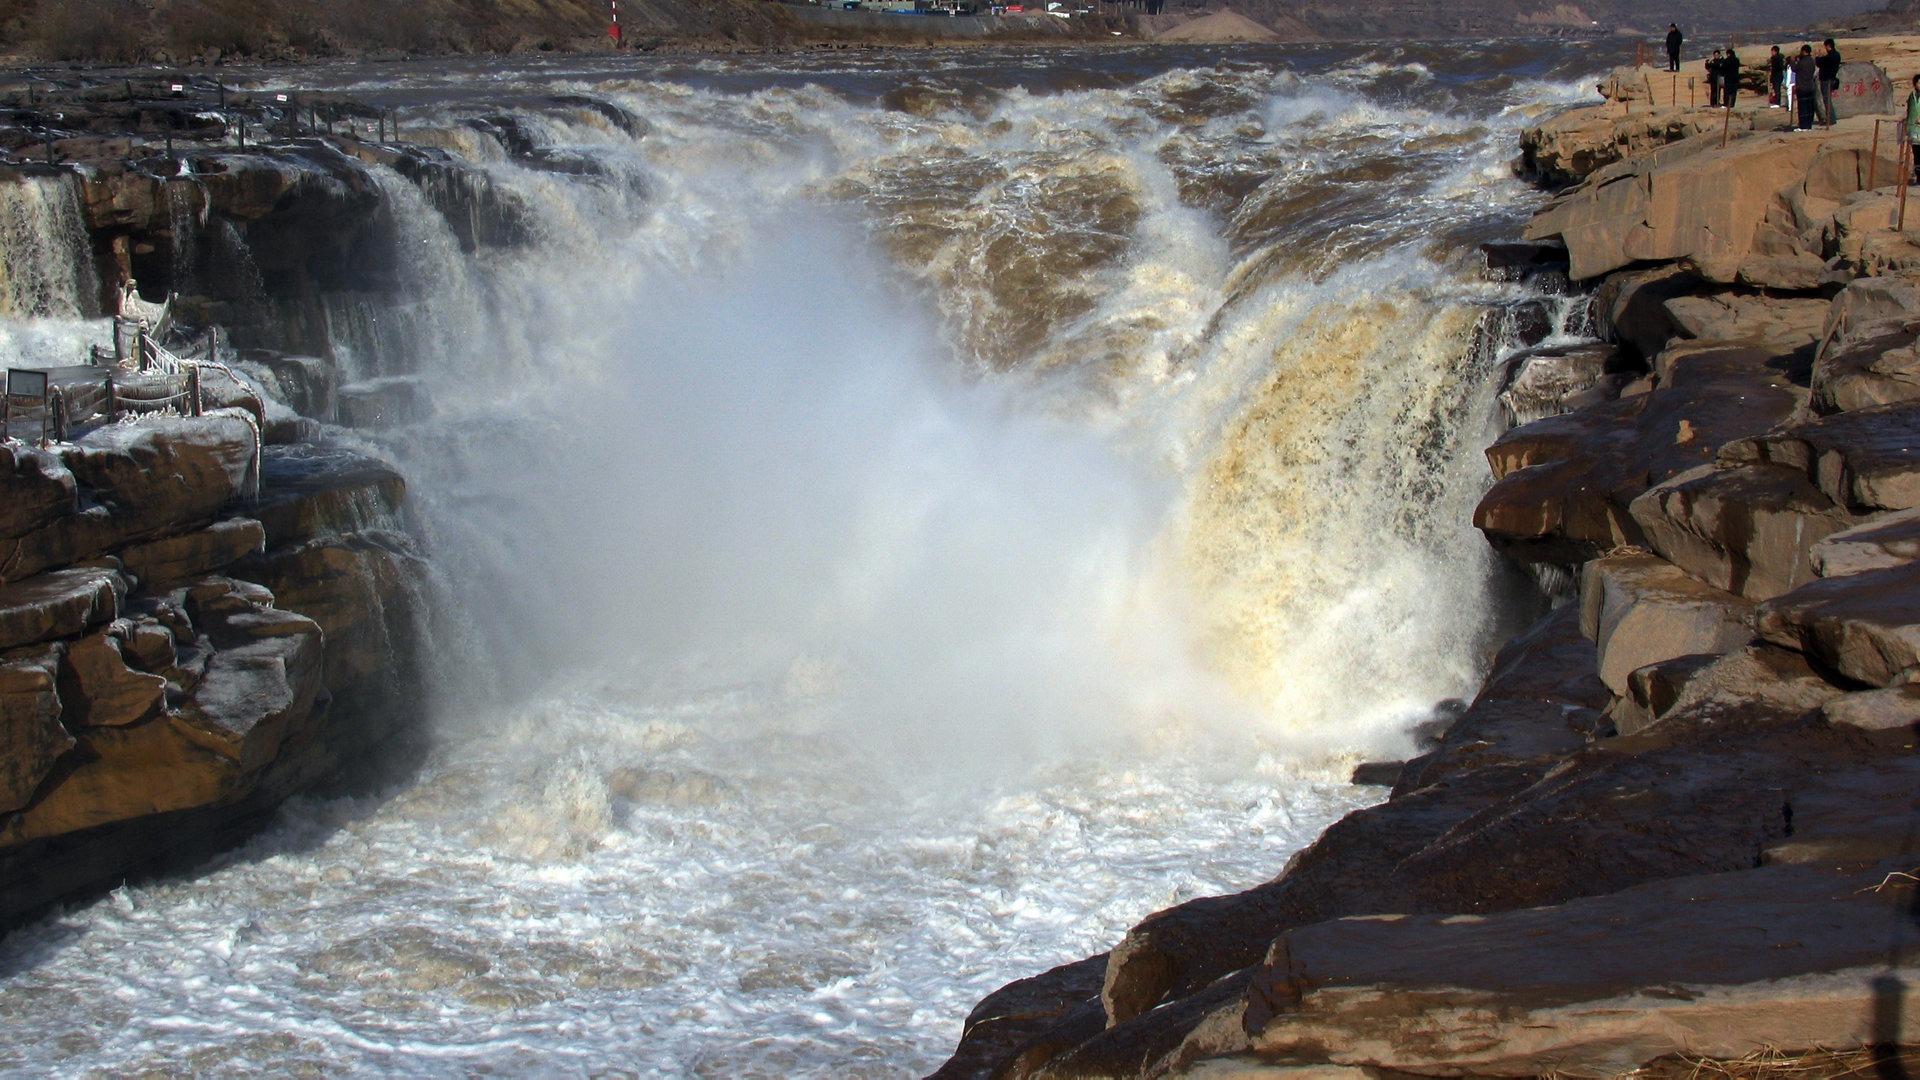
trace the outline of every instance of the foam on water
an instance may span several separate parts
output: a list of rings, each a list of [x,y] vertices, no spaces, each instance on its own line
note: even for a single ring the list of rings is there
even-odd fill
[[[431,383],[439,417],[384,441],[404,469],[451,607],[437,745],[420,778],[383,800],[301,801],[212,873],[128,890],[14,936],[0,947],[0,1069],[67,1071],[609,1072],[727,1076],[896,1076],[937,1063],[973,1001],[1007,981],[1101,950],[1153,909],[1265,880],[1332,819],[1373,797],[1339,782],[1358,757],[1408,752],[1406,721],[1471,686],[1499,620],[1485,550],[1465,522],[1480,487],[1494,353],[1466,347],[1484,303],[1511,297],[1428,248],[1516,214],[1529,195],[1497,171],[1534,90],[1457,108],[1439,68],[1381,54],[1317,79],[1244,61],[1100,78],[1091,90],[1004,85],[891,110],[854,92],[867,61],[778,59],[779,78],[748,90],[570,72],[557,90],[594,96],[646,122],[636,138],[592,109],[528,106],[515,119],[550,155],[593,165],[576,176],[515,160],[475,125],[498,106],[435,104],[407,126],[467,159],[527,212],[531,244],[471,258],[404,179],[375,169],[402,246],[403,296],[354,300],[334,343],[362,377],[412,368]],[[753,65],[727,59],[697,75],[742,80]],[[1030,62],[1040,84],[1063,77],[1053,54]]]

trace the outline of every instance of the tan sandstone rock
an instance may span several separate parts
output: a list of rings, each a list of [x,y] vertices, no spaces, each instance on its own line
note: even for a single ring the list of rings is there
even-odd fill
[[[0,658],[0,814],[25,805],[62,756],[74,746],[74,739],[60,722],[61,705],[56,686],[56,673],[61,658],[58,648],[17,650]]]
[[[1886,871],[1908,866],[1902,862],[1839,874],[1796,865],[1665,881],[1560,905],[1481,917],[1389,916],[1346,919],[1291,931],[1276,942],[1249,995],[1244,1020],[1254,1052],[1270,1059],[1290,1055],[1430,1075],[1523,1076],[1625,1072],[1667,1054],[1735,1058],[1769,1047],[1859,1046],[1875,1041],[1883,983],[1920,979],[1920,939],[1905,930],[1911,898],[1905,888],[1872,893]],[[1920,1026],[1920,997],[1906,993],[1894,999],[1904,1031]]]
[[[1698,580],[1656,555],[1628,550],[1593,560],[1584,568],[1581,587],[1582,630],[1597,645],[1599,678],[1617,695],[1626,695],[1630,673],[1648,665],[1689,655],[1726,653],[1743,645],[1754,636],[1748,625],[1751,603]]]
[[[1870,686],[1884,687],[1915,680],[1920,662],[1920,564],[1910,563],[1883,569],[1817,580],[1767,602],[1756,611],[1754,624],[1759,635],[1769,641],[1801,651],[1828,670]]]

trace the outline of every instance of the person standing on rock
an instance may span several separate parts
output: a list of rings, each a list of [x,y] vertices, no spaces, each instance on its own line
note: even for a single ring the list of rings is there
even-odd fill
[[[1721,50],[1716,49],[1704,65],[1708,79],[1710,90],[1710,107],[1719,107],[1721,103],[1721,86],[1722,54]]]
[[[1821,122],[1830,127],[1836,123],[1833,96],[1839,85],[1839,70],[1843,61],[1833,38],[1827,38],[1824,42],[1824,51],[1817,59],[1819,79],[1819,109]]]
[[[1769,108],[1785,107],[1786,103],[1783,93],[1783,88],[1787,67],[1786,59],[1777,45],[1772,47],[1768,62]]]
[[[1730,109],[1734,107],[1742,74],[1740,60],[1731,44],[1724,55],[1721,65],[1721,94],[1723,107]]]
[[[1915,183],[1920,183],[1920,74],[1916,74],[1912,80],[1910,93],[1906,101],[1905,124],[1908,145],[1911,149]]]
[[[1670,23],[1669,29],[1665,41],[1666,50],[1669,63],[1667,71],[1676,73],[1680,71],[1680,56],[1684,39],[1682,34],[1676,24]]]
[[[1794,126],[1799,130],[1809,130],[1813,128],[1817,106],[1819,73],[1817,64],[1810,45],[1803,45],[1799,54],[1792,63],[1793,94],[1797,111],[1797,122]]]

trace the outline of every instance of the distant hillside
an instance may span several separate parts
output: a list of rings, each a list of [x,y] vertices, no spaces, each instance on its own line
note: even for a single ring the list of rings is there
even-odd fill
[[[56,59],[183,62],[213,54],[274,58],[393,53],[473,53],[606,47],[607,0],[0,0],[0,50]],[[1277,32],[1284,39],[1434,39],[1560,33],[1658,33],[1677,9],[1671,0],[1229,0],[1171,0],[1170,15],[1228,8]],[[796,9],[770,0],[620,0],[621,18],[630,43],[709,46],[794,44],[821,38],[888,38],[847,20],[796,17]],[[1744,0],[1721,5],[1691,5],[1681,19],[1694,39],[1742,28],[1795,27],[1858,16],[1876,0]],[[1872,18],[1913,25],[1920,0],[1894,0],[1894,7]],[[1166,17],[1142,27],[1149,35],[1170,30],[1184,20]]]
[[[534,48],[595,46],[606,42],[607,0],[0,0],[0,47],[58,59],[125,61],[164,59],[183,61],[209,52],[270,57],[392,52],[501,52]],[[719,43],[771,44],[796,37],[798,23],[780,5],[761,0],[620,0],[621,20],[631,40],[665,39]]]
[[[1677,5],[1668,0],[1231,0],[1233,9],[1275,28],[1303,24],[1322,37],[1334,39],[1375,38],[1407,39],[1500,36],[1530,33],[1663,33],[1668,22],[1677,18],[1690,37],[1747,29],[1797,27],[1845,18],[1884,6],[1885,0],[1746,0],[1714,5]],[[1912,8],[1919,0],[1895,0]]]

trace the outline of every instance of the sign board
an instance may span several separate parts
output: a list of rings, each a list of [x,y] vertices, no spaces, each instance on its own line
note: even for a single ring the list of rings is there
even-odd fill
[[[1876,64],[1861,62],[1849,62],[1842,65],[1839,74],[1839,85],[1833,94],[1835,116],[1840,119],[1856,116],[1890,116],[1895,110],[1895,86],[1886,72]]]
[[[48,396],[48,372],[41,370],[8,368],[7,372],[6,385],[6,392],[9,397],[19,397],[43,400]]]

